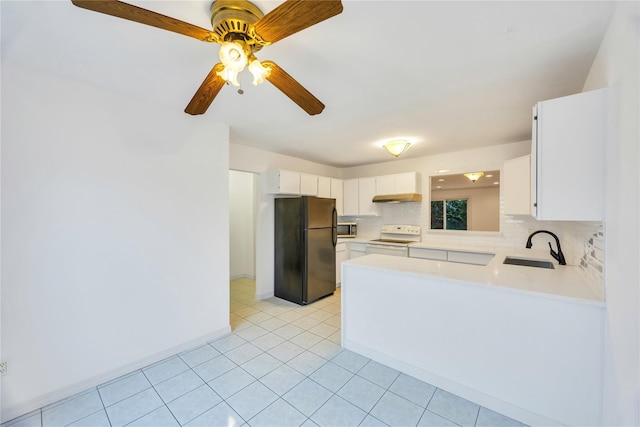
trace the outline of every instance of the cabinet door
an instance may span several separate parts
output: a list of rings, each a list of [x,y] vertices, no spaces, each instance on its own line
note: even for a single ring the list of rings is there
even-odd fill
[[[468,264],[481,265],[486,266],[496,254],[472,252],[448,251],[447,256],[447,260],[450,262],[455,262]]]
[[[328,177],[318,176],[317,185],[317,193],[318,197],[331,198],[331,178]]]
[[[362,178],[358,179],[358,200],[359,215],[376,215],[376,205],[371,201],[376,194],[376,180],[374,176],[370,178]]]
[[[504,213],[508,215],[530,215],[531,211],[531,156],[527,155],[521,157],[505,161],[503,169],[503,174],[501,182],[504,204]]]
[[[376,195],[387,195],[396,194],[395,185],[395,175],[387,175],[385,176],[379,176],[375,178],[376,188]]]
[[[351,259],[366,255],[366,244],[364,243],[350,243],[347,245],[348,255],[348,259]]]
[[[344,215],[343,192],[343,181],[339,179],[330,178],[330,197],[336,199],[336,206],[337,214],[340,216]]]
[[[606,120],[605,113],[606,89],[593,91],[537,103],[534,112],[532,150],[532,213],[537,219],[546,220],[599,221],[603,219],[604,205],[604,147],[606,135]]]
[[[346,249],[346,243],[338,243],[336,246],[336,283],[337,285],[341,283],[342,262],[347,260],[348,253]]]
[[[274,194],[281,194],[300,195],[300,173],[284,170],[270,170],[266,172],[267,180],[267,192]]]
[[[304,195],[313,196],[318,196],[318,176],[301,173],[300,176],[300,194]]]
[[[395,181],[395,194],[416,193],[420,192],[419,174],[415,172],[408,172],[394,175]]]
[[[349,179],[343,181],[343,198],[344,196],[343,208],[344,212],[343,215],[350,216],[354,216],[359,214],[358,203],[359,205],[359,192],[358,179]]]
[[[427,248],[409,247],[409,257],[425,259],[447,261],[447,252],[446,250]]]

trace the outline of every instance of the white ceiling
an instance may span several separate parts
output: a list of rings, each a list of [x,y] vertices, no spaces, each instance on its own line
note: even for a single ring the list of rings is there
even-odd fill
[[[577,1],[492,1],[369,1],[343,0],[343,13],[259,51],[259,60],[272,59],[327,105],[321,115],[309,116],[268,82],[258,87],[251,86],[248,72],[242,73],[244,95],[237,94],[232,86],[224,87],[206,114],[197,119],[221,121],[230,124],[232,142],[339,167],[388,161],[393,159],[379,147],[384,140],[401,136],[415,143],[401,158],[409,158],[530,139],[531,106],[537,101],[580,92],[615,7],[615,2]],[[69,1],[2,1],[2,61],[14,61],[110,89],[127,97],[143,98],[181,114],[207,73],[217,61],[218,45],[78,8]],[[209,29],[209,1],[134,1],[130,3]],[[254,1],[266,14],[281,1]]]

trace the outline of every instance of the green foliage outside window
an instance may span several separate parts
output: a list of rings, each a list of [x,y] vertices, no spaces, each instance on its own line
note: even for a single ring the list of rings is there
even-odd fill
[[[431,202],[431,229],[463,230],[467,230],[467,199],[458,199],[456,200],[434,201]]]

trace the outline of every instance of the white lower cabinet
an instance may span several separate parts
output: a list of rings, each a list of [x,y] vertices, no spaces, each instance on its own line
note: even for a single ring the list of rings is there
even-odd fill
[[[424,248],[417,248],[409,247],[409,257],[416,258],[425,259],[447,261],[447,251],[438,249]]]
[[[494,253],[480,252],[458,251],[433,248],[415,247],[409,247],[409,257],[415,258],[453,262],[477,265],[487,265],[495,255]]]
[[[471,252],[453,251],[447,251],[447,261],[451,262],[455,262],[468,264],[481,265],[487,265],[495,255],[490,253]]]
[[[366,255],[366,243],[350,242],[348,245],[348,259],[351,259]]]
[[[347,243],[338,243],[336,246],[336,285],[339,285],[341,282],[342,262],[348,260]]]

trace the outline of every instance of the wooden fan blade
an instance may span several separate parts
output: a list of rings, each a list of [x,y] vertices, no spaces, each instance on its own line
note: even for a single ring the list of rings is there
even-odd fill
[[[287,96],[310,115],[320,114],[326,106],[280,67],[271,61],[263,61],[262,65],[271,69],[270,73],[266,79]]]
[[[114,0],[72,0],[73,4],[79,7],[136,22],[152,26],[184,35],[195,38],[202,41],[213,42],[217,40],[217,35],[211,31],[167,16],[123,2]]]
[[[200,115],[205,113],[219,92],[226,82],[216,73],[225,69],[222,63],[217,63],[212,69],[207,76],[185,109],[185,112],[192,115]]]
[[[256,32],[264,41],[274,43],[286,37],[341,13],[343,9],[342,4],[340,0],[287,0],[276,8],[257,21],[253,26]]]

